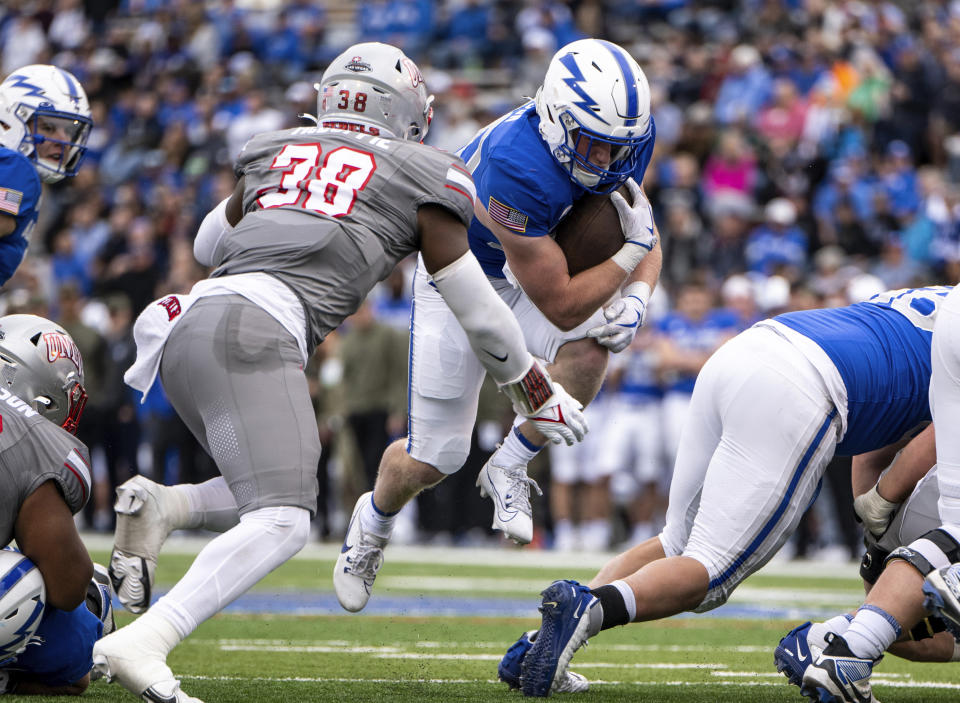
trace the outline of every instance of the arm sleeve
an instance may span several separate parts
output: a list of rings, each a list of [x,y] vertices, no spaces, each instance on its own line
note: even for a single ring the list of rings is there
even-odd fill
[[[509,308],[493,289],[473,254],[469,252],[431,276],[435,285],[466,333],[471,346],[483,366],[499,385],[515,383],[524,376],[533,363],[533,357],[527,350],[519,324]]]
[[[194,243],[193,248],[195,259],[204,266],[212,266],[214,260],[213,256],[216,248],[223,236],[233,230],[226,216],[226,206],[229,198],[222,201],[206,215],[199,228]]]

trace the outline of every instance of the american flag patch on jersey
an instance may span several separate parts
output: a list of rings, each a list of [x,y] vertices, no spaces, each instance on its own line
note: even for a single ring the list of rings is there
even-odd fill
[[[521,212],[500,202],[492,196],[489,199],[487,210],[490,216],[493,220],[513,231],[523,233],[526,229],[529,217]]]
[[[0,211],[6,212],[15,216],[18,215],[23,197],[23,192],[7,188],[0,188]]]

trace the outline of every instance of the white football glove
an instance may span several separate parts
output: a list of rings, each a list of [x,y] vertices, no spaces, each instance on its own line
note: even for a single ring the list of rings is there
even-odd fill
[[[876,484],[870,490],[854,499],[854,511],[863,524],[866,530],[878,538],[886,532],[894,515],[900,504],[889,501],[880,496]]]
[[[623,296],[603,310],[607,323],[587,330],[587,336],[595,338],[598,343],[606,347],[613,353],[617,353],[629,346],[645,319],[645,312],[651,292],[650,286],[643,282],[634,282],[623,291]]]
[[[618,213],[625,244],[612,258],[619,265],[629,273],[657,243],[651,206],[638,184],[631,178],[626,181],[632,200],[632,205],[628,204],[625,198],[618,192],[611,193],[610,198]]]
[[[582,440],[588,430],[587,422],[582,412],[582,404],[566,392],[560,384],[552,381],[548,372],[535,360],[527,373],[518,381],[502,385],[501,390],[512,400],[515,411],[533,422],[538,431],[546,437],[548,441],[557,444],[564,442],[569,446]]]

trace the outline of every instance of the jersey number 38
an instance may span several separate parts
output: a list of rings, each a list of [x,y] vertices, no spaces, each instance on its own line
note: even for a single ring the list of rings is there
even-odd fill
[[[326,154],[321,163],[322,145],[318,143],[285,145],[271,164],[271,168],[284,171],[279,184],[271,188],[256,200],[263,209],[287,206],[297,206],[333,217],[341,217],[350,213],[357,197],[357,193],[365,188],[376,168],[376,162],[372,154],[347,147],[338,147]]]

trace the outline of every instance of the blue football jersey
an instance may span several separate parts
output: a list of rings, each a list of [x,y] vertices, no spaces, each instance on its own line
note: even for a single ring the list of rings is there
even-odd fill
[[[535,237],[549,235],[576,200],[588,192],[572,180],[568,172],[556,161],[539,133],[539,119],[532,101],[520,106],[483,129],[458,153],[472,173],[479,201],[487,210],[493,219],[516,234]],[[488,276],[503,278],[504,252],[495,235],[474,217],[468,231],[470,247]],[[633,178],[640,185],[652,155],[655,139],[655,126],[651,115],[651,138],[645,143]]]
[[[827,355],[836,367],[844,383],[847,397],[847,431],[835,452],[839,455],[854,455],[880,448],[897,441],[919,424],[931,419],[928,395],[931,371],[931,345],[933,325],[940,304],[953,287],[939,286],[928,288],[899,290],[877,295],[865,302],[841,308],[794,312],[776,316],[775,320],[813,340]]]
[[[0,213],[16,218],[15,230],[7,236],[0,238],[0,285],[6,283],[22,262],[27,248],[29,235],[37,221],[41,189],[41,183],[33,164],[24,156],[18,152],[0,146]]]
[[[39,627],[23,652],[4,665],[3,668],[26,673],[49,686],[64,686],[80,680],[93,668],[92,650],[95,643],[102,635],[103,623],[82,603],[72,611],[64,611],[48,606]]]

